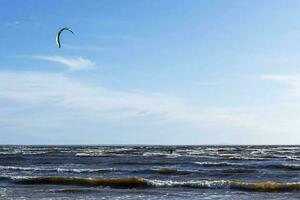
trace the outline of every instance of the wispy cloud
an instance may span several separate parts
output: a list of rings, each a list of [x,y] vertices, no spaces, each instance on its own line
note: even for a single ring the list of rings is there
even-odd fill
[[[226,81],[224,80],[210,80],[208,81],[200,81],[196,83],[196,85],[201,86],[216,86],[224,84]]]
[[[271,74],[261,74],[263,75],[258,75],[259,79],[263,80],[278,81],[282,81],[289,82],[289,83],[293,82],[297,81],[296,82],[300,80],[300,76],[298,75],[287,75]]]
[[[59,56],[32,56],[33,59],[45,60],[62,64],[69,68],[69,70],[84,70],[89,69],[95,66],[96,64],[96,63],[88,59],[87,59],[80,57],[71,58]]]
[[[279,83],[284,85],[288,87],[285,94],[281,94],[288,100],[285,101],[290,101],[292,96],[292,98],[296,97],[300,97],[300,74],[285,75],[279,74],[265,74],[259,76],[259,79],[267,81],[271,81]],[[300,107],[300,102],[299,105]],[[288,98],[290,99],[287,99]]]
[[[107,88],[100,86],[93,86],[77,81],[71,79],[61,74],[50,73],[14,72],[0,71],[0,99],[8,99],[12,102],[17,102],[22,104],[35,105],[50,105],[57,106],[63,109],[79,110],[84,113],[88,113],[94,116],[98,116],[93,118],[98,119],[99,115],[103,116],[107,119],[127,119],[125,120],[136,119],[149,118],[153,120],[157,120],[161,122],[174,122],[189,123],[198,126],[216,126],[216,124],[223,127],[248,127],[254,124],[257,126],[260,122],[251,119],[245,115],[240,114],[240,111],[235,111],[222,108],[198,108],[190,106],[181,99],[170,95],[153,93],[149,93],[138,91],[123,91]]]
[[[96,84],[91,85],[81,81],[73,79],[68,76],[63,74],[39,72],[0,71],[0,124],[23,127],[24,124],[33,126],[37,126],[50,127],[48,126],[61,127],[70,126],[63,124],[64,120],[80,126],[80,123],[89,122],[100,124],[106,123],[119,124],[125,124],[129,129],[134,131],[133,127],[143,127],[142,131],[148,127],[162,127],[166,125],[168,128],[176,130],[179,127],[192,127],[195,134],[200,132],[204,133],[217,132],[215,137],[219,137],[226,131],[226,138],[221,138],[217,141],[223,141],[239,143],[241,139],[246,143],[258,141],[250,138],[257,138],[265,134],[273,135],[274,139],[269,139],[266,143],[274,141],[280,142],[281,134],[294,133],[294,130],[300,129],[299,120],[300,106],[280,105],[264,105],[260,108],[247,106],[243,107],[201,107],[201,105],[191,105],[183,99],[165,94],[126,90],[128,91],[104,87],[100,85]],[[259,79],[266,80],[294,80],[295,77],[271,75],[262,75]],[[234,139],[233,134],[241,136],[234,141],[229,139]],[[68,130],[73,130],[71,126]]]
[[[77,50],[92,51],[104,51],[108,49],[109,48],[104,47],[94,46],[80,46],[72,45],[64,44],[64,48],[70,49],[73,50]]]
[[[61,107],[63,109],[81,110],[82,112],[89,113],[93,115],[102,115],[105,113],[106,118],[129,118],[152,117],[165,120],[166,121],[192,121],[198,118],[194,114],[189,112],[185,105],[176,98],[161,94],[151,94],[142,92],[130,91],[122,91],[106,88],[99,86],[91,86],[71,79],[60,74],[25,72],[0,72],[0,99],[9,99],[18,103],[31,105],[50,104]]]
[[[7,22],[6,25],[9,26],[17,26],[21,24],[21,21],[15,20],[16,21]]]

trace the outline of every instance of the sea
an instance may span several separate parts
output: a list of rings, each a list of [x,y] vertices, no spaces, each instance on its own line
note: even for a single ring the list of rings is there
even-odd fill
[[[147,199],[151,200],[222,199],[247,199],[251,200],[256,199],[300,199],[300,146],[141,146],[134,146],[0,146],[0,199],[57,199],[61,200],[72,199]]]

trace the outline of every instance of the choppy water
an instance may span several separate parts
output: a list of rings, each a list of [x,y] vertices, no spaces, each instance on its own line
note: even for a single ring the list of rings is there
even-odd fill
[[[0,146],[0,199],[264,199],[300,199],[300,146]]]

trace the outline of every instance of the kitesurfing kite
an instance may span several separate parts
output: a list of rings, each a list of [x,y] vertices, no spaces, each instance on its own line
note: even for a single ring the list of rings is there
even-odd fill
[[[64,31],[68,31],[72,33],[73,34],[75,33],[69,28],[65,27],[61,29],[60,29],[56,36],[56,42],[58,46],[58,48],[61,48],[61,44],[60,39],[61,33]]]

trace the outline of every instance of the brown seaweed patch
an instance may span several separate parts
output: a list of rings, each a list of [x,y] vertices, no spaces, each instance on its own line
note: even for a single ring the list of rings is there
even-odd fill
[[[41,177],[37,178],[28,178],[15,181],[18,183],[25,184],[45,184],[66,185],[76,185],[97,186],[107,186],[119,188],[146,188],[148,185],[147,181],[141,178],[135,178],[137,177],[129,178],[118,178],[114,179],[106,178],[79,178],[71,177],[73,178],[67,177]]]
[[[289,183],[271,182],[251,182],[233,181],[228,181],[230,188],[235,189],[248,190],[264,192],[274,192],[287,191],[300,190],[300,184],[298,183]]]

